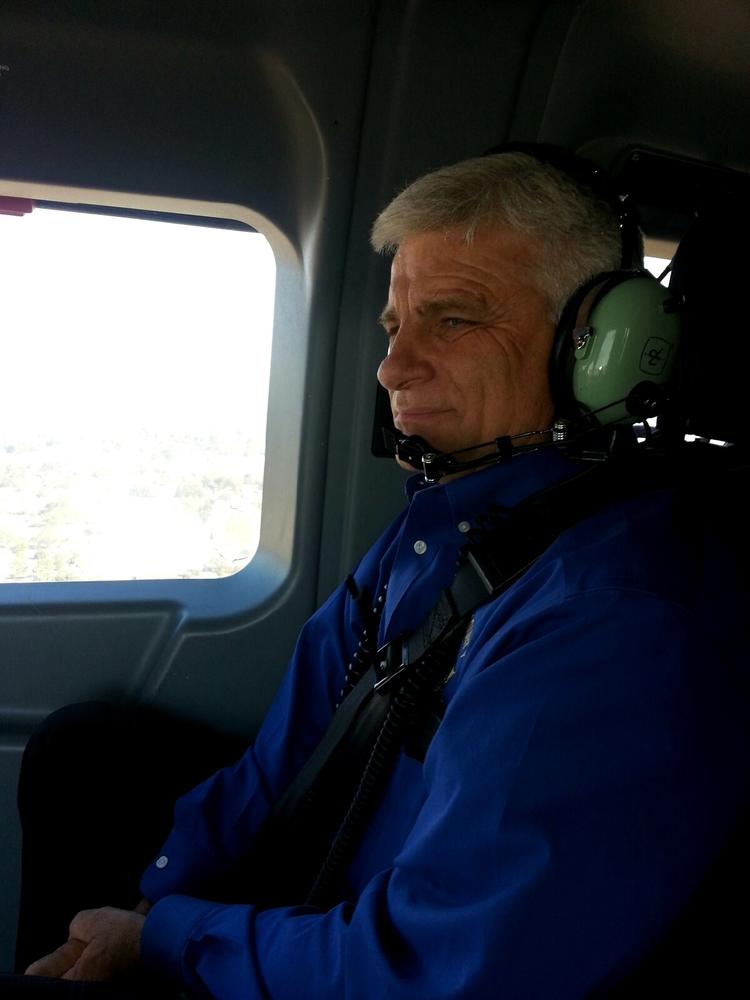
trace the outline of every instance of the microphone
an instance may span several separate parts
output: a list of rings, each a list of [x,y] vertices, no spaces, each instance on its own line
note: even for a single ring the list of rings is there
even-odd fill
[[[639,383],[624,397],[584,414],[571,421],[557,419],[549,428],[500,437],[448,453],[440,451],[421,436],[400,434],[394,427],[381,427],[386,450],[424,475],[425,483],[434,484],[446,476],[476,470],[485,466],[510,460],[517,455],[544,447],[556,447],[572,455],[576,441],[579,446],[593,435],[607,429],[595,417],[602,412],[625,403],[628,412],[635,418],[644,419],[661,413],[669,402],[669,397],[661,386],[645,381]],[[489,452],[474,459],[463,459],[458,456],[481,448],[493,448]],[[601,450],[589,454],[581,451],[579,457],[600,460],[605,457]],[[516,442],[536,438],[534,443],[525,446]]]
[[[390,428],[382,428],[383,437],[386,448],[417,471],[422,472],[426,483],[434,484],[447,475],[470,471],[512,458],[515,450],[513,443],[516,439],[546,434],[550,431],[530,432],[514,436],[506,435],[490,441],[460,449],[452,453],[443,452],[433,446],[423,437],[416,435],[402,435]],[[494,451],[472,460],[463,460],[456,457],[461,454],[494,445]]]
[[[657,415],[670,400],[664,386],[643,380],[632,388],[625,401],[626,407],[629,413],[635,417],[645,419]]]

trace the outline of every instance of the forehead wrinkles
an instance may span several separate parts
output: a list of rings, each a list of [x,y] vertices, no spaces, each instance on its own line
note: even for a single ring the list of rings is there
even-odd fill
[[[484,303],[490,300],[511,300],[532,284],[530,277],[530,247],[514,246],[515,240],[504,241],[497,247],[471,245],[446,239],[436,234],[430,234],[430,238],[412,239],[400,248],[393,261],[387,313],[391,312],[397,301],[412,308],[418,308],[426,301],[437,299],[477,299]]]
[[[402,243],[393,259],[392,284],[433,282],[486,288],[526,282],[534,258],[539,249],[531,244],[530,240],[508,230],[496,229],[479,233],[473,243],[467,243],[460,234],[450,232],[440,233],[427,233],[409,238]]]

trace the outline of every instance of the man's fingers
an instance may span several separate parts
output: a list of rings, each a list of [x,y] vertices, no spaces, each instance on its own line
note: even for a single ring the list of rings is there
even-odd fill
[[[71,938],[85,941],[89,941],[100,925],[102,920],[107,918],[111,911],[109,907],[84,910],[78,912],[73,918],[69,927],[69,933]]]
[[[55,978],[61,977],[75,964],[85,948],[85,942],[71,938],[49,955],[45,956],[34,962],[26,969],[25,975],[44,976]]]
[[[90,974],[82,975],[81,970],[82,963],[76,962],[68,971],[63,974],[60,978],[67,981],[78,981],[85,979],[88,981],[95,981],[96,977]]]
[[[140,933],[145,918],[142,914],[109,907],[80,911],[70,923],[70,939],[54,952],[29,966],[25,974],[73,980],[96,980],[109,979],[132,974],[138,968]]]
[[[140,933],[145,917],[134,912],[110,907],[104,907],[99,909],[82,911],[73,918],[70,925],[71,940],[83,942],[84,946],[77,956],[76,961],[69,964],[62,974],[62,978],[69,980],[106,980],[131,975],[138,969]]]

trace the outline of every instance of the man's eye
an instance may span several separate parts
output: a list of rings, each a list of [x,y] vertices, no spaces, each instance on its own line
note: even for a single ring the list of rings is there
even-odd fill
[[[459,329],[469,324],[470,321],[457,317],[445,317],[442,322],[444,326],[451,330]]]

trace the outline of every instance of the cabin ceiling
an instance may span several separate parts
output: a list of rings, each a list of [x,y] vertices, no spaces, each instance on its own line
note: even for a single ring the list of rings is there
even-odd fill
[[[463,154],[477,137],[479,119],[495,143],[508,136],[557,141],[609,162],[628,145],[645,145],[750,170],[750,134],[744,123],[750,104],[746,53],[750,42],[750,5],[744,0],[675,0],[658,4],[650,0],[538,0],[382,2],[375,0],[321,0],[311,3],[247,0],[151,2],[147,0],[5,0],[0,15],[0,102],[0,165],[45,175],[74,174],[82,145],[93,146],[92,170],[118,183],[117,164],[139,160],[142,186],[153,186],[147,164],[173,159],[177,180],[191,160],[197,174],[206,169],[206,149],[222,148],[224,172],[252,167],[259,136],[243,137],[243,112],[275,114],[279,86],[270,78],[284,72],[294,80],[326,138],[357,137],[366,88],[388,86],[396,99],[391,114],[430,120],[437,160]],[[378,53],[378,25],[388,24],[391,50],[393,20],[400,22],[400,50]],[[435,76],[430,91],[421,90],[410,77],[407,59],[417,59],[424,74]],[[189,149],[186,135],[203,137],[204,150]],[[284,159],[272,136],[266,158]]]

